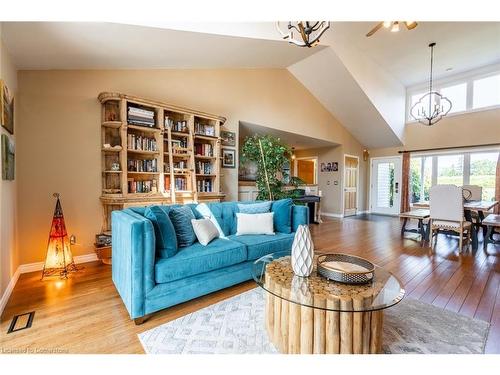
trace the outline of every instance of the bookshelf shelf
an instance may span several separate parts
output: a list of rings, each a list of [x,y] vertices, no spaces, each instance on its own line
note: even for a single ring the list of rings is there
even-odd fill
[[[121,127],[122,123],[121,121],[106,121],[102,122],[102,124],[103,127],[117,129]]]
[[[127,125],[127,129],[140,131],[144,132],[159,133],[161,132],[161,129],[154,127],[141,126],[137,125],[129,124]]]
[[[159,154],[159,151],[140,150],[128,149],[126,150],[128,151],[126,152],[135,154],[150,155],[155,155]]]
[[[132,206],[145,206],[155,204],[162,204],[221,201],[225,195],[221,192],[220,127],[225,123],[225,118],[215,115],[162,102],[118,93],[104,92],[98,96],[102,107],[101,130],[102,145],[109,144],[111,148],[101,147],[102,192],[101,199],[103,206],[103,231],[110,231],[110,212]],[[153,170],[158,172],[127,171],[128,169]],[[203,171],[210,172],[206,174],[198,173]]]

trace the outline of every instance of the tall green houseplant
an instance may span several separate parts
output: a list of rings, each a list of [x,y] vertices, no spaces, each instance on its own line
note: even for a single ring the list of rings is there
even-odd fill
[[[257,165],[257,171],[256,184],[259,191],[257,198],[259,200],[274,200],[283,198],[289,195],[283,190],[282,171],[284,164],[288,162],[291,155],[291,148],[287,145],[281,142],[279,138],[268,135],[254,135],[246,138],[242,148],[241,158],[242,162],[249,161],[254,161]]]

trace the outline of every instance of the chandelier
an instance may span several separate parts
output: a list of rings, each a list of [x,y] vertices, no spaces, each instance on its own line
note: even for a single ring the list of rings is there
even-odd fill
[[[452,107],[452,102],[447,98],[443,96],[439,93],[433,90],[432,83],[433,85],[433,50],[436,43],[431,43],[429,46],[431,50],[430,57],[430,69],[429,92],[422,96],[418,102],[413,105],[410,111],[410,115],[416,120],[422,124],[428,126],[432,126],[449,113]]]
[[[279,21],[275,24],[282,37],[290,43],[302,47],[313,47],[319,43],[319,39],[330,26],[330,22],[326,21],[297,21],[288,23],[285,31],[283,31]]]

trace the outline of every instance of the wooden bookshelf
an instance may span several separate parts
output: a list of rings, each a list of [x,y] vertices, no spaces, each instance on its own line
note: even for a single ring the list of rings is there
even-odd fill
[[[225,122],[225,118],[195,110],[158,101],[118,93],[104,92],[97,96],[102,106],[101,130],[102,188],[101,201],[103,205],[103,231],[111,231],[110,215],[112,211],[134,206],[144,206],[162,204],[220,201],[225,197],[221,191],[220,128]]]

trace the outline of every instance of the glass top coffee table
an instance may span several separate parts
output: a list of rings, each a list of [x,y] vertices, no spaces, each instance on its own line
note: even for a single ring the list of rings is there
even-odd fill
[[[392,274],[383,268],[375,266],[373,280],[366,284],[345,284],[327,280],[316,272],[316,258],[313,271],[309,277],[301,277],[294,275],[290,261],[289,251],[271,253],[255,261],[253,267],[253,277],[259,286],[266,290],[266,328],[270,339],[280,352],[297,354],[326,353],[381,353],[382,346],[383,310],[395,305],[403,299],[405,292],[400,281]]]

